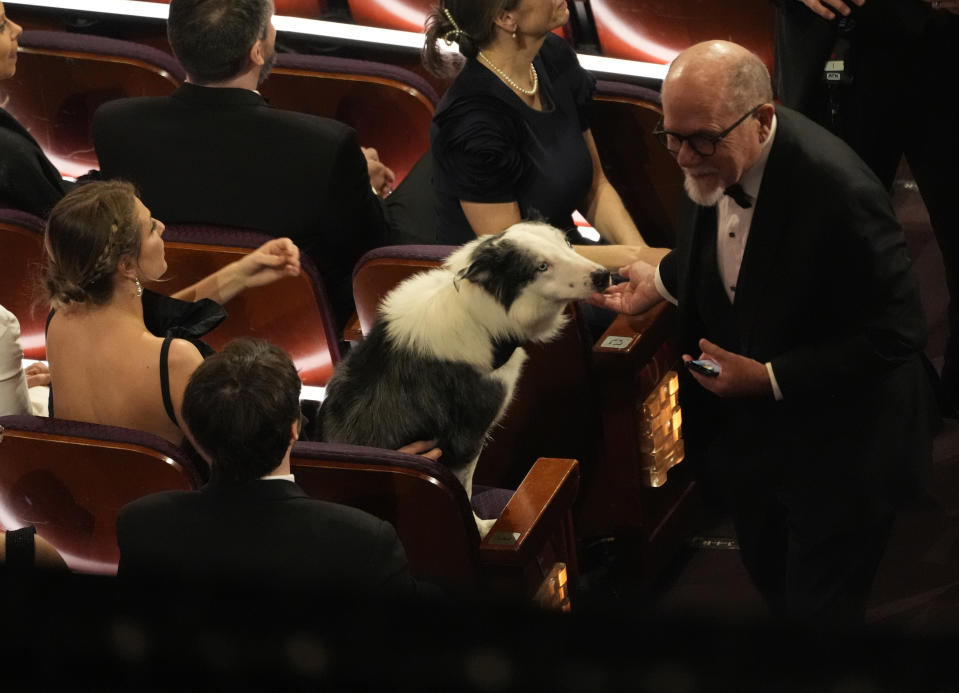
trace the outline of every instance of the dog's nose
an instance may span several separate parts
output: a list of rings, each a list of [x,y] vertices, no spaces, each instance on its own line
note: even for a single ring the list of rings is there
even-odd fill
[[[609,271],[604,269],[598,270],[591,273],[591,279],[594,286],[598,291],[602,291],[611,285],[611,275]]]

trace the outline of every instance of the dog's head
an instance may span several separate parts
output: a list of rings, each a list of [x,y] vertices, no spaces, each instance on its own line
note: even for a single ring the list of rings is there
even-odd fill
[[[559,311],[570,301],[585,298],[610,286],[610,273],[600,265],[577,254],[559,229],[541,222],[521,222],[510,227],[498,236],[486,236],[466,244],[447,259],[446,268],[455,274],[457,283],[469,282],[489,294],[515,320],[523,324],[540,323],[546,315]]]

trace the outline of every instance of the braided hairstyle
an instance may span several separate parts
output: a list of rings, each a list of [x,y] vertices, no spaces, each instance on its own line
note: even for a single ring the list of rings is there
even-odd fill
[[[68,193],[52,210],[45,229],[45,247],[47,255],[45,274],[45,287],[51,304],[60,307],[73,303],[104,304],[113,296],[113,278],[120,261],[125,258],[136,259],[139,255],[141,240],[140,228],[135,215],[136,190],[130,183],[119,181],[97,181],[78,186]]]
[[[426,20],[426,39],[422,52],[423,65],[433,74],[442,77],[449,76],[450,64],[436,43],[441,40],[449,44],[455,41],[458,45],[460,53],[468,59],[472,59],[476,57],[480,49],[489,44],[493,37],[496,17],[500,12],[513,10],[519,5],[521,0],[440,0],[438,5],[434,6]]]

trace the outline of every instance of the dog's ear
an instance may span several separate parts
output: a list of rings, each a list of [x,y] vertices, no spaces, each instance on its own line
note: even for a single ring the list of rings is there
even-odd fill
[[[523,287],[532,281],[535,274],[535,268],[529,257],[518,249],[514,243],[501,239],[496,243],[483,243],[472,255],[470,264],[457,274],[457,279],[466,279],[483,288],[508,310],[519,294]]]
[[[484,238],[479,242],[469,255],[470,263],[456,273],[453,286],[457,286],[460,280],[465,279],[481,284],[492,267],[494,261],[494,257],[491,251],[493,245],[499,236],[492,235]]]
[[[460,270],[456,276],[457,280],[465,279],[478,284],[483,284],[488,277],[493,265],[493,258],[484,252],[481,256],[473,260],[470,265]]]

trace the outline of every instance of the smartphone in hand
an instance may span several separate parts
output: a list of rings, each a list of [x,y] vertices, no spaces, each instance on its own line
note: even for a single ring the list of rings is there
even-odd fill
[[[685,362],[686,367],[695,372],[708,377],[717,377],[721,371],[721,367],[714,361],[707,359],[701,359],[699,360],[691,360]]]

